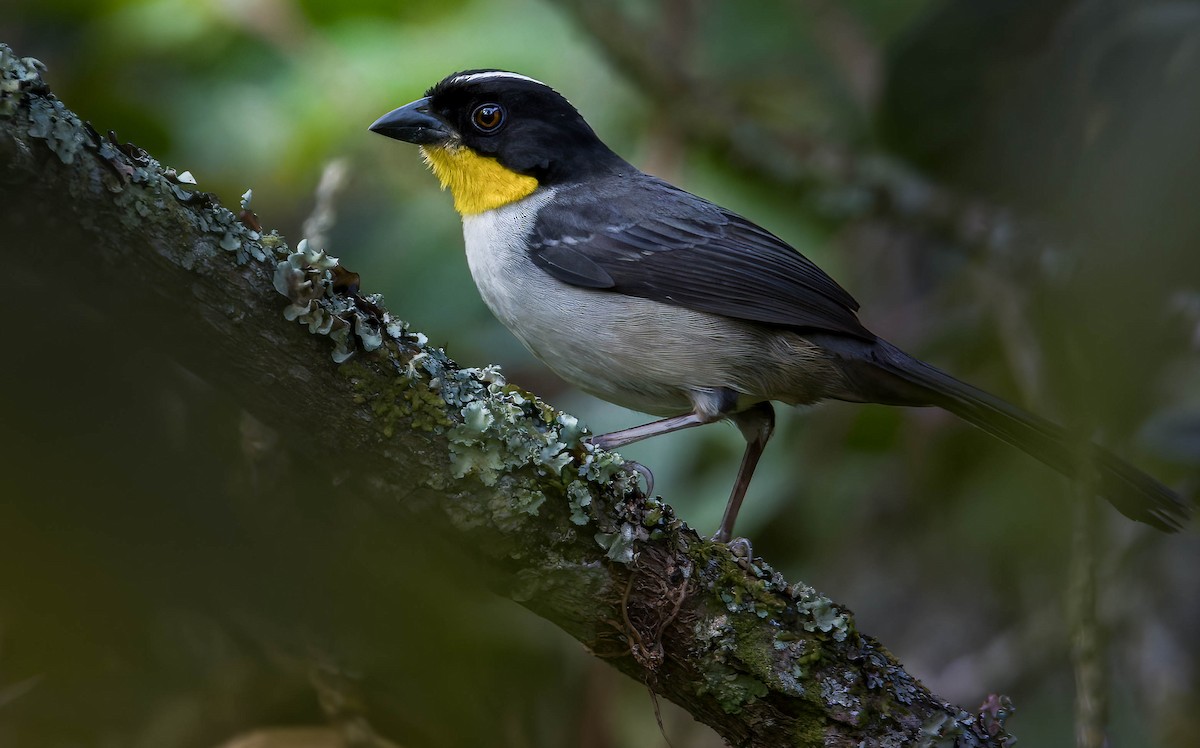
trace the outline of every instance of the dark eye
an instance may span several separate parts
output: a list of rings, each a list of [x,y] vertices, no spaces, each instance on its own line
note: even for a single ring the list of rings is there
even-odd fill
[[[472,121],[475,127],[485,133],[492,132],[499,128],[503,123],[505,119],[505,113],[503,108],[497,104],[488,103],[476,107],[472,114]]]

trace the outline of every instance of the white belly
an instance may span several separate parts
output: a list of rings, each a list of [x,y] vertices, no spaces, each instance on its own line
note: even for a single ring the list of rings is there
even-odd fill
[[[532,263],[524,244],[534,225],[538,208],[554,196],[550,188],[498,209],[464,217],[464,233],[468,265],[482,298],[493,313],[531,352],[567,381],[594,395],[629,408],[658,415],[669,415],[691,411],[698,397],[703,398],[718,388],[730,388],[745,395],[747,402],[775,398],[790,402],[809,402],[816,398],[787,383],[774,381],[776,373],[791,369],[780,365],[808,354],[806,341],[794,336],[772,334],[756,326],[719,316],[609,291],[587,289],[562,283]]]
[[[464,217],[464,234],[468,264],[482,298],[496,317],[535,355],[559,375],[584,390],[602,398],[640,411],[666,415],[693,408],[686,390],[678,380],[678,362],[668,360],[671,354],[647,338],[656,338],[663,321],[660,313],[665,305],[608,292],[585,289],[562,283],[533,264],[523,242],[534,226],[537,209],[553,196],[553,189],[547,189],[515,203],[484,213]]]

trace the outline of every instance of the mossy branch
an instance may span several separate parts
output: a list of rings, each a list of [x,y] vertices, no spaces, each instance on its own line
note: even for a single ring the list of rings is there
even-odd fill
[[[881,645],[856,629],[851,612],[803,584],[789,583],[760,559],[741,559],[690,531],[664,503],[644,496],[616,456],[590,449],[576,420],[507,383],[494,370],[461,368],[384,309],[378,299],[357,293],[357,280],[321,252],[262,231],[247,209],[236,215],[140,150],[99,133],[56,100],[41,79],[37,63],[0,46],[0,231],[15,276],[82,303],[232,396],[279,433],[299,458],[352,475],[354,490],[343,500],[402,506],[415,520],[436,524],[499,572],[491,586],[566,630],[593,652],[711,725],[734,746],[1005,745],[1004,709],[998,702],[976,714],[941,701],[905,671]]]

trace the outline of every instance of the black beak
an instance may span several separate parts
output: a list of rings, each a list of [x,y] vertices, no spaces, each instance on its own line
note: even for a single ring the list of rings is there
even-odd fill
[[[455,131],[446,121],[431,113],[429,106],[429,98],[423,98],[383,115],[370,126],[371,131],[399,140],[420,145],[432,145],[445,142],[455,136]]]

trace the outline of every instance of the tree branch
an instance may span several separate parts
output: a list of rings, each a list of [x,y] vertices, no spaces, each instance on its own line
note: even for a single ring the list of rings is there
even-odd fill
[[[278,235],[261,232],[248,210],[237,217],[137,148],[98,134],[51,95],[34,62],[0,46],[0,226],[15,286],[85,305],[116,328],[180,362],[210,385],[229,393],[272,428],[306,464],[332,466],[346,485],[338,500],[405,509],[416,523],[435,524],[497,571],[492,587],[563,628],[593,652],[686,709],[737,746],[1005,745],[1004,709],[995,704],[976,715],[937,699],[873,639],[857,630],[850,611],[801,583],[790,584],[761,559],[740,559],[688,529],[664,503],[643,496],[616,456],[586,447],[577,421],[503,381],[493,369],[463,369],[356,288],[356,279],[314,248],[289,249]]]

